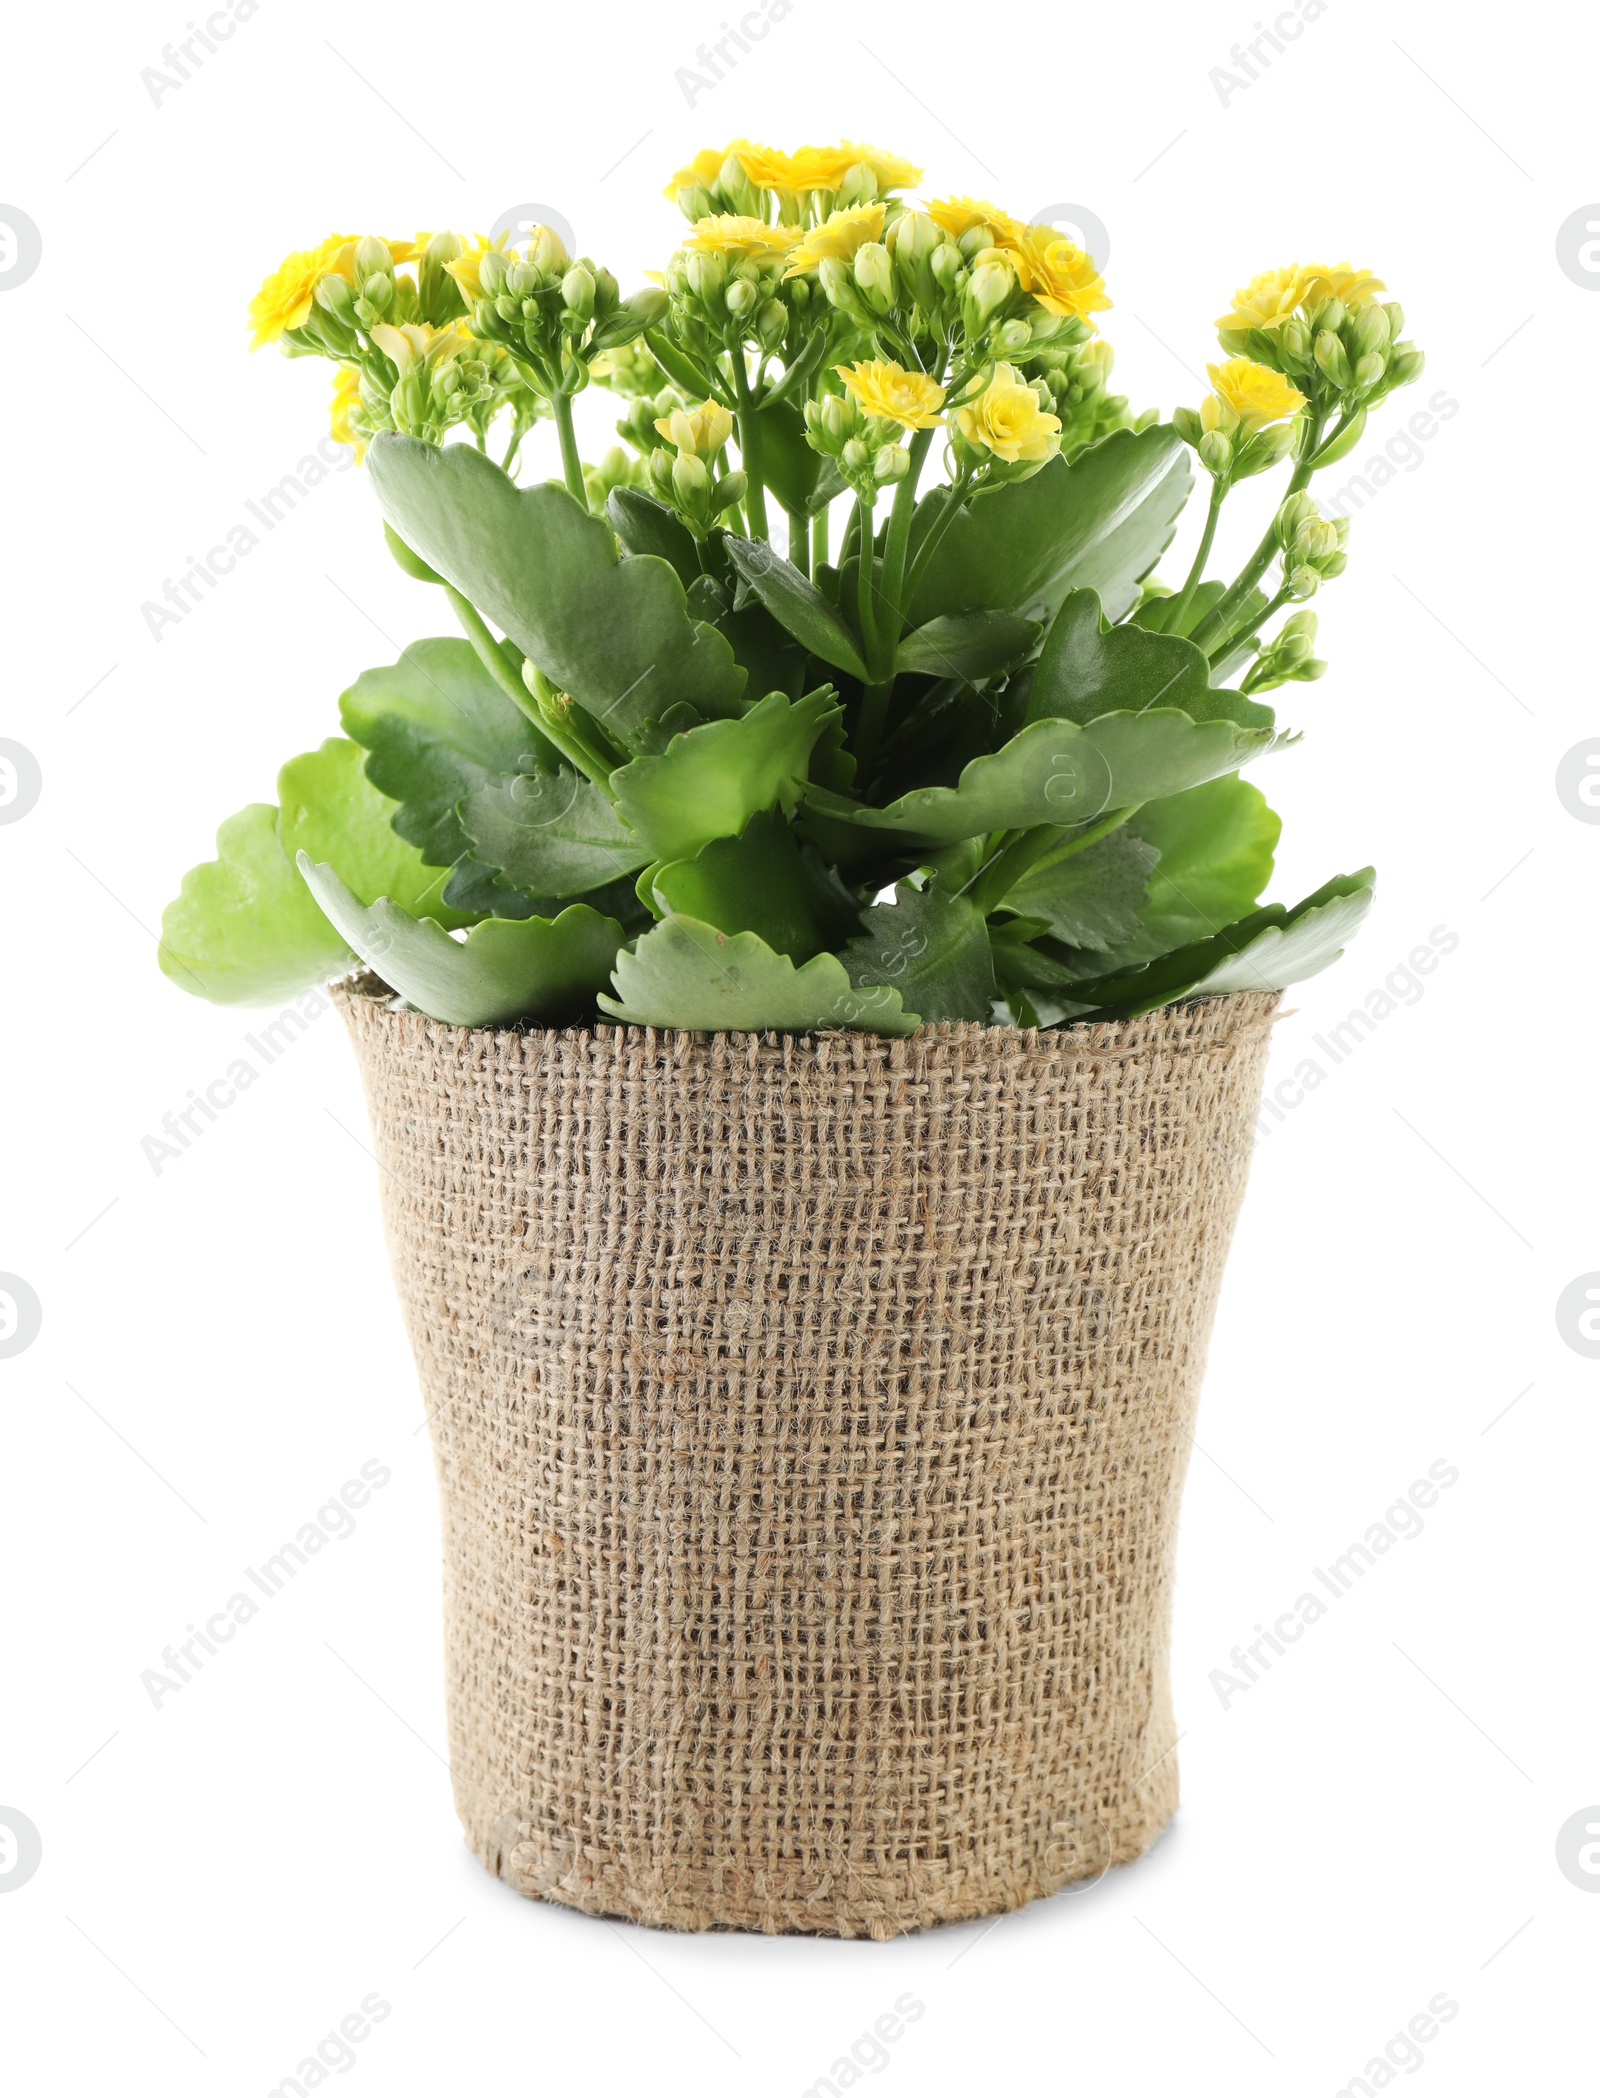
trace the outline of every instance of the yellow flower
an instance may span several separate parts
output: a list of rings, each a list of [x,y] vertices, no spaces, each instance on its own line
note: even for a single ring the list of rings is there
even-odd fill
[[[1299,306],[1307,290],[1307,273],[1297,264],[1261,272],[1233,294],[1233,310],[1216,321],[1215,326],[1223,333],[1245,333],[1252,329],[1274,330],[1282,326]]]
[[[922,179],[922,171],[907,160],[870,145],[846,140],[833,147],[802,146],[792,157],[789,187],[800,190],[834,192],[842,186],[851,168],[864,164],[872,173],[879,189],[884,191],[915,186]]]
[[[675,200],[677,189],[688,186],[710,188],[715,184],[727,154],[727,150],[701,149],[690,163],[680,169],[672,176],[663,193],[669,200]]]
[[[510,253],[508,235],[500,234],[490,238],[478,234],[472,247],[464,249],[461,255],[444,267],[469,299],[477,299],[481,294],[479,274],[483,257],[490,252]]]
[[[1043,461],[1059,448],[1061,419],[1041,409],[1035,392],[1009,363],[998,362],[984,391],[956,408],[955,417],[962,438],[974,449],[986,449],[1008,463]]]
[[[771,225],[752,217],[728,214],[704,217],[695,223],[683,245],[697,252],[722,254],[738,258],[778,257],[788,253],[799,237],[797,228],[786,225]]]
[[[1095,326],[1090,316],[1111,306],[1100,275],[1088,254],[1051,228],[1030,226],[1005,241],[1004,250],[1015,266],[1023,289],[1030,291],[1045,310],[1060,318],[1075,317]]]
[[[1207,371],[1217,398],[1236,419],[1239,429],[1246,437],[1293,414],[1305,405],[1305,396],[1278,372],[1244,357],[1232,357],[1221,365],[1208,364]],[[1202,421],[1206,421],[1207,402],[1202,409]]]
[[[846,140],[836,150],[847,167],[862,164],[870,169],[880,190],[912,188],[921,182],[924,171],[904,158],[871,146]]]
[[[352,412],[360,402],[360,373],[354,366],[340,366],[335,373],[330,410],[330,432],[335,441],[353,447],[356,464],[361,462],[367,447],[367,440],[352,424]]]
[[[336,263],[342,249],[352,246],[353,237],[334,233],[312,250],[292,252],[264,281],[249,306],[253,350],[280,339],[286,330],[301,327],[310,315],[316,285],[324,275],[336,273]]]
[[[1313,264],[1307,265],[1303,274],[1306,280],[1301,302],[1308,304],[1336,297],[1349,309],[1358,311],[1372,304],[1376,294],[1388,288],[1369,271],[1342,262],[1332,266]]]
[[[1023,223],[986,200],[962,196],[931,201],[927,207],[928,216],[955,241],[974,226],[987,226],[997,240],[1016,241],[1028,231]]]
[[[791,190],[796,187],[793,157],[784,152],[740,137],[731,142],[726,152],[737,156],[752,184],[758,188]]]
[[[691,410],[675,409],[668,417],[656,419],[654,426],[657,432],[673,444],[680,456],[693,456],[708,464],[715,459],[733,431],[734,419],[727,409],[709,399]]]
[[[837,211],[809,231],[793,250],[785,277],[792,277],[813,269],[825,258],[850,259],[860,247],[879,238],[884,224],[885,206],[881,201]]]
[[[940,425],[938,411],[945,399],[945,389],[926,374],[908,371],[895,362],[872,360],[834,367],[846,388],[868,414],[915,429],[930,429]]]

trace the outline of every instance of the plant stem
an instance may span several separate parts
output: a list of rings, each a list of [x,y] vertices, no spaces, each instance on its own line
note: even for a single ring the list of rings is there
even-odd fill
[[[963,483],[946,484],[942,506],[925,536],[911,565],[905,593],[908,606],[914,600],[923,575],[940,541],[962,507]]]
[[[1180,633],[1182,620],[1188,609],[1200,582],[1213,544],[1223,499],[1227,491],[1227,482],[1219,478],[1213,480],[1212,491],[1203,533],[1191,567],[1178,596],[1164,608],[1161,630],[1168,633]]]
[[[547,738],[567,761],[612,799],[610,777],[613,765],[591,748],[579,733],[564,719],[553,686],[535,666],[533,675],[534,703],[539,710],[536,719]]]
[[[858,495],[855,514],[855,552],[858,566],[857,589],[857,606],[863,653],[870,669],[873,665],[876,649],[876,620],[873,602],[874,537],[871,512],[864,497]]]
[[[965,890],[984,915],[998,906],[1025,875],[1044,865],[1053,866],[1081,852],[1127,822],[1141,804],[1133,804],[1103,816],[1074,837],[1062,842],[1060,825],[1035,826],[1013,835],[973,878]]]
[[[551,397],[554,416],[558,431],[564,478],[568,490],[587,513],[589,506],[573,422],[571,396],[558,390]]]
[[[1309,427],[1302,460],[1295,468],[1260,542],[1233,583],[1188,638],[1203,649],[1208,647],[1226,627],[1230,616],[1266,570],[1277,551],[1276,517],[1284,502],[1305,488],[1315,469],[1311,463],[1321,443],[1323,418],[1319,415]]]
[[[788,512],[788,540],[790,561],[804,575],[809,575],[810,565],[810,529],[808,520],[802,511]]]
[[[445,593],[460,624],[484,667],[504,693],[528,720],[539,736],[549,747],[552,756],[561,755],[559,748],[551,737],[531,695],[518,677],[514,675],[501,649],[475,607],[450,585],[445,584]]]
[[[899,640],[905,611],[904,592],[907,548],[915,510],[917,483],[934,434],[932,428],[914,432],[909,446],[910,468],[896,488],[886,540],[881,591],[886,613],[880,644],[888,659],[882,668],[892,675],[893,652]]]
[[[810,527],[811,541],[811,572],[813,573],[829,560],[829,510],[825,505],[812,516]]]
[[[735,344],[730,359],[738,402],[737,414],[741,460],[747,479],[745,503],[753,536],[766,539],[769,535],[762,470],[761,441],[757,408],[752,395],[744,365],[742,345]]]
[[[1208,659],[1213,664],[1230,654],[1242,643],[1250,638],[1278,610],[1290,599],[1291,593],[1285,584],[1255,617],[1239,630],[1228,632],[1213,644]]]

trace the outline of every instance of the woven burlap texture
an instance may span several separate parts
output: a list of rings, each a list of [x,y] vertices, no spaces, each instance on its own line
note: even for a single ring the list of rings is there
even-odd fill
[[[434,1442],[442,1505],[447,1698],[455,1801],[473,1851],[523,1894],[662,1926],[885,1936],[1012,1909],[1145,1852],[1178,1802],[1167,1650],[1178,1509],[1209,1329],[1250,1155],[1275,997],[1221,997],[1123,1022],[1040,1032],[943,1024],[894,1042],[852,1032],[801,1039],[615,1028],[526,1032],[456,1029],[394,1007],[369,980],[338,992],[364,1075],[392,1262]]]

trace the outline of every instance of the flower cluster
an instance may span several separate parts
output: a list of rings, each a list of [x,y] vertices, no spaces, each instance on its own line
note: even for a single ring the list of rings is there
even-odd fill
[[[1261,902],[1277,820],[1236,770],[1282,738],[1262,693],[1322,677],[1311,598],[1346,568],[1349,524],[1322,514],[1308,484],[1358,438],[1371,408],[1422,368],[1378,277],[1345,264],[1265,271],[1233,296],[1204,399],[1163,424],[1112,393],[1101,273],[1073,240],[978,197],[913,197],[920,170],[862,143],[781,151],[741,138],[682,167],[667,186],[684,219],[659,279],[626,298],[612,273],[541,226],[526,239],[336,235],[283,261],[251,304],[253,340],[334,363],[334,434],[366,454],[391,553],[461,631],[420,641],[342,695],[342,738],[284,768],[280,810],[258,802],[232,819],[163,919],[162,966],[209,997],[271,1001],[365,960],[402,1000],[451,1025],[615,1020],[668,1028],[909,1031],[922,1023],[1118,1019],[1187,997],[1286,985],[1332,960],[1371,900],[1371,870],[1336,877],[1292,909]],[[1207,574],[1225,501],[1275,465],[1286,469],[1257,543],[1231,577]],[[573,400],[593,381],[616,396],[618,442],[587,464],[578,451]],[[1186,575],[1172,588],[1152,572],[1196,476],[1208,495]],[[562,480],[518,487],[519,444],[538,416],[555,422]],[[511,421],[498,463],[485,441],[496,415]],[[1186,893],[1195,863],[1206,869],[1203,909]]]

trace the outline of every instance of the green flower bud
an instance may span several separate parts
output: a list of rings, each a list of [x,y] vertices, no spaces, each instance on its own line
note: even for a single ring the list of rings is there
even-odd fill
[[[326,274],[317,282],[314,295],[316,303],[348,325],[354,313],[355,299],[351,286],[343,277],[336,274]]]
[[[969,332],[974,335],[981,334],[994,313],[1009,300],[1016,288],[1016,277],[1010,268],[1002,262],[987,262],[974,267],[963,295],[963,313]]]
[[[893,266],[888,250],[882,243],[870,242],[858,249],[853,262],[853,275],[855,283],[869,307],[879,315],[887,313],[893,302],[894,290]]]
[[[1276,333],[1283,364],[1293,370],[1303,370],[1311,356],[1311,333],[1304,319],[1298,315],[1292,315]]]
[[[506,292],[509,269],[508,259],[502,252],[490,250],[480,258],[478,269],[478,279],[481,294],[486,298],[497,299]]]
[[[1028,321],[1016,319],[1004,323],[994,337],[994,347],[999,354],[1011,356],[1033,346],[1033,331]]]
[[[508,295],[520,301],[533,295],[541,289],[542,281],[541,272],[528,263],[514,258],[506,269],[505,290]]]
[[[720,511],[743,499],[747,486],[747,475],[741,470],[736,470],[727,474],[717,483],[713,492],[713,508]]]
[[[542,225],[534,229],[529,252],[529,261],[540,272],[553,275],[565,272],[570,259],[566,249],[558,234],[551,227]]]
[[[725,202],[725,208],[733,214],[747,216],[760,216],[760,196],[736,154],[730,153],[724,160],[718,174],[717,186]]]
[[[1301,566],[1294,569],[1286,575],[1285,586],[1289,595],[1297,599],[1309,599],[1316,593],[1320,579],[1316,571],[1312,568]]]
[[[1331,384],[1340,392],[1349,392],[1352,384],[1352,372],[1346,352],[1337,334],[1325,328],[1316,335],[1313,354],[1317,365]]]
[[[930,260],[930,269],[935,281],[941,289],[947,293],[956,289],[963,265],[959,248],[948,241],[944,241],[934,251]]]
[[[909,472],[910,464],[909,451],[899,444],[892,443],[881,446],[873,460],[873,478],[880,486],[900,481]]]
[[[650,452],[647,462],[647,470],[653,489],[660,498],[670,502],[673,494],[673,476],[675,457],[671,451],[663,447]]]
[[[1317,520],[1320,514],[1314,497],[1304,491],[1290,497],[1280,506],[1274,521],[1275,534],[1280,547],[1286,548],[1290,546],[1299,530],[1306,524]]]
[[[1349,344],[1358,359],[1388,350],[1391,339],[1387,315],[1381,307],[1370,307],[1356,317],[1350,329]]]
[[[817,275],[820,285],[830,304],[854,318],[868,321],[871,317],[856,288],[850,265],[839,257],[826,257],[819,263]]]
[[[716,214],[717,202],[711,190],[697,185],[685,185],[676,191],[676,202],[686,218],[693,224],[702,218]]]
[[[1388,328],[1388,336],[1391,343],[1398,341],[1404,330],[1404,309],[1398,301],[1391,301],[1383,305],[1380,309],[1386,317]]]
[[[567,271],[561,282],[561,293],[564,310],[582,322],[586,322],[594,312],[596,301],[596,280],[589,270],[580,264],[574,266]]]
[[[756,285],[741,276],[729,285],[724,295],[724,303],[727,311],[735,320],[742,320],[752,313],[759,301],[760,295]]]
[[[703,504],[709,493],[710,479],[705,465],[692,454],[682,454],[673,461],[670,471],[671,483],[678,502],[687,510],[692,511]]]
[[[1304,521],[1295,532],[1292,551],[1301,563],[1320,566],[1323,560],[1334,555],[1338,549],[1338,535],[1330,521],[1317,518]]]
[[[1317,325],[1319,329],[1336,333],[1342,328],[1347,317],[1347,310],[1342,301],[1335,298],[1327,301],[1320,310],[1317,316]]]
[[[1226,473],[1232,458],[1232,448],[1228,438],[1219,429],[1202,434],[1198,442],[1197,449],[1201,461],[1214,476]]]
[[[1386,364],[1383,355],[1371,353],[1360,357],[1354,369],[1354,388],[1359,392],[1369,391],[1380,384],[1385,376]]]
[[[698,298],[707,303],[719,299],[725,287],[727,274],[725,260],[721,255],[700,253],[696,250],[685,257],[685,273],[690,291]]]
[[[878,194],[877,182],[870,167],[864,164],[856,164],[847,171],[837,195],[837,206],[841,208],[874,202]]]
[[[1425,362],[1425,354],[1409,343],[1402,342],[1395,347],[1388,364],[1388,375],[1391,386],[1398,386],[1411,383],[1421,375]]]
[[[869,448],[861,439],[854,437],[844,444],[840,457],[841,467],[847,475],[858,476],[868,468],[872,458]]]
[[[366,290],[366,280],[377,275],[387,275],[392,271],[393,261],[390,251],[382,240],[371,236],[364,236],[357,241],[354,253],[354,264],[357,280]]]
[[[782,344],[788,324],[788,313],[779,299],[770,299],[760,310],[756,318],[756,334],[763,347],[769,350],[776,350]]]

